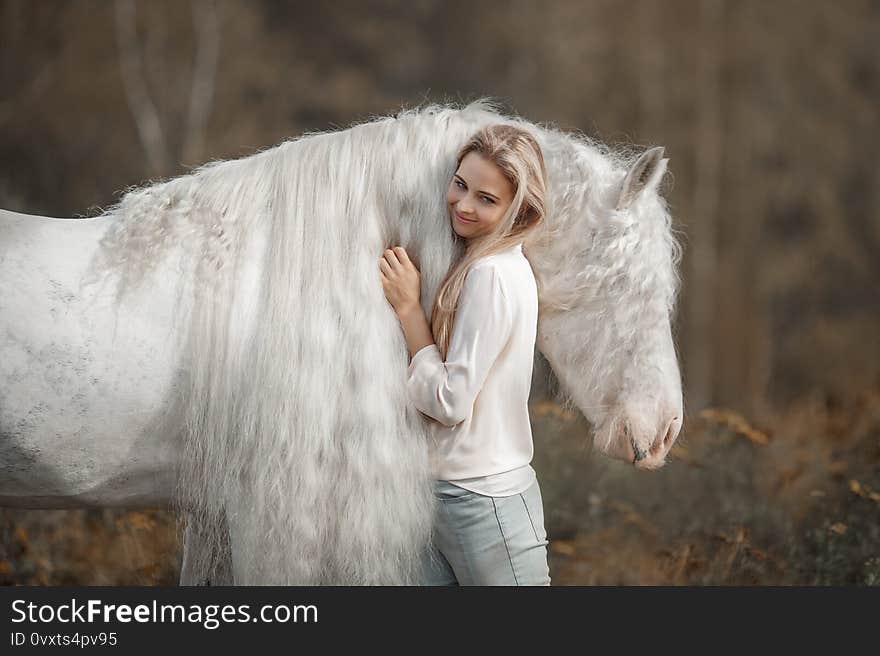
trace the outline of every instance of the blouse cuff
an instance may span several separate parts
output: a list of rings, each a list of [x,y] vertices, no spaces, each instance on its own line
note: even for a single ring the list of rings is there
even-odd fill
[[[431,359],[430,354],[434,354],[437,360],[440,360],[439,349],[435,343],[431,343],[421,348],[413,355],[408,368],[408,375],[412,376],[413,370],[417,367],[419,362],[424,359]]]

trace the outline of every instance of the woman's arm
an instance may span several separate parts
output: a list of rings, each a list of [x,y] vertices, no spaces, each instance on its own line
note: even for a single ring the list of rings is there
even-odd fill
[[[437,345],[428,345],[414,355],[409,365],[407,387],[409,396],[416,408],[428,416],[447,426],[454,426],[471,416],[478,395],[490,370],[509,341],[513,320],[501,279],[494,267],[473,267],[467,274],[459,302],[446,360],[442,361]]]
[[[512,326],[512,316],[500,277],[493,267],[472,267],[466,277],[460,297],[446,361],[442,360],[419,300],[420,288],[420,274],[401,247],[386,251],[380,262],[385,294],[397,313],[406,336],[411,359],[408,369],[407,387],[409,396],[418,410],[446,426],[453,426],[465,420],[472,412],[476,398],[495,360],[508,341]]]
[[[408,345],[410,357],[414,356],[418,351],[427,346],[435,343],[425,314],[420,304],[416,305],[403,312],[398,314]]]

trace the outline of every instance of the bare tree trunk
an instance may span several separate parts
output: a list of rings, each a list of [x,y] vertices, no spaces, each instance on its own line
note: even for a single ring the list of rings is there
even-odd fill
[[[13,69],[21,66],[21,52],[25,47],[22,42],[23,3],[17,0],[8,0],[3,6],[2,22],[3,34],[0,43],[0,59],[2,66],[0,73],[0,83],[2,90],[0,97],[0,126],[11,120],[14,115],[27,109],[28,105],[48,90],[54,77],[54,63],[50,61],[43,65],[39,72],[26,85],[16,89],[13,80]]]
[[[202,157],[205,131],[208,117],[212,111],[214,87],[220,46],[221,22],[216,3],[212,0],[195,0],[192,4],[193,21],[196,38],[196,55],[191,89],[190,102],[183,149],[183,162],[196,164]]]
[[[136,12],[134,0],[115,0],[116,29],[121,75],[129,108],[135,121],[140,140],[148,158],[153,173],[162,176],[169,170],[168,150],[155,105],[150,97],[147,87],[136,29]]]
[[[2,24],[3,28],[2,51],[2,71],[4,84],[11,80],[11,74],[15,65],[20,63],[14,55],[20,46],[20,39],[22,16],[22,2],[18,0],[7,0],[3,6]]]
[[[649,137],[664,125],[665,103],[665,88],[667,84],[665,77],[666,51],[662,28],[662,19],[667,8],[660,2],[639,2],[637,6],[637,13],[639,54],[637,76],[640,112],[639,141],[654,141]]]
[[[687,278],[689,286],[688,323],[689,342],[686,375],[689,405],[697,410],[714,401],[714,380],[713,361],[716,344],[715,307],[718,277],[718,216],[723,148],[722,133],[721,63],[723,56],[723,26],[724,0],[701,0],[700,7],[697,55],[697,101],[698,105],[695,147],[695,179],[692,206],[692,218],[689,232],[691,244],[690,267]]]

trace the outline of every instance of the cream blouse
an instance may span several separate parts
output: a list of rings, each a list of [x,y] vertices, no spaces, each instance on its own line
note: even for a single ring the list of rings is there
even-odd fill
[[[413,355],[408,371],[408,395],[417,409],[432,419],[429,449],[434,476],[475,492],[492,496],[507,496],[526,490],[536,478],[532,467],[533,445],[528,409],[537,325],[538,303],[535,278],[520,243],[506,251],[483,258],[472,265],[466,277],[459,301],[446,362],[442,361],[436,343],[425,346]]]

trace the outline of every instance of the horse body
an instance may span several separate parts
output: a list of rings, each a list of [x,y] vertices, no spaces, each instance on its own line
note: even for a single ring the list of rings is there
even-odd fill
[[[0,213],[0,416],[0,447],[7,464],[0,479],[0,503],[44,507],[82,504],[146,505],[174,500],[189,519],[182,582],[223,581],[241,583],[360,584],[418,583],[421,552],[430,536],[433,498],[425,445],[427,422],[406,400],[406,342],[382,290],[376,262],[385,247],[403,244],[421,270],[425,310],[461,246],[454,240],[442,200],[458,147],[482,124],[513,121],[478,103],[463,109],[430,108],[328,134],[309,135],[244,159],[208,164],[192,174],[130,192],[106,216],[64,221]],[[597,448],[646,468],[661,466],[683,418],[680,379],[669,323],[677,288],[677,245],[671,236],[668,213],[656,189],[666,167],[659,148],[627,160],[584,140],[519,121],[536,134],[545,152],[551,205],[545,230],[523,246],[539,283],[538,345],[559,378],[565,397],[593,422]]]
[[[119,305],[112,294],[93,293],[82,286],[83,277],[113,216],[84,219],[58,219],[0,211],[0,314],[4,331],[0,344],[0,464],[0,505],[45,508],[85,506],[152,506],[168,504],[173,486],[173,466],[180,427],[164,423],[180,361],[172,331],[172,297],[163,280],[143,289],[127,303]]]

